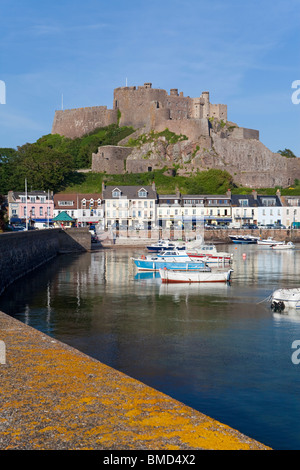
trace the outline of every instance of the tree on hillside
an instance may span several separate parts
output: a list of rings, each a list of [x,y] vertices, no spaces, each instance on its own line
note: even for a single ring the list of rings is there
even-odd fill
[[[26,144],[21,147],[18,147],[18,156],[17,165],[13,177],[14,188],[19,190],[24,187],[24,180],[27,179],[29,185],[33,188],[43,190],[51,190],[56,191],[60,189],[63,185],[65,178],[69,175],[72,170],[72,157],[56,149],[52,149],[48,147],[42,148],[36,144]]]
[[[16,149],[10,148],[0,148],[0,194],[7,194],[10,189],[13,189],[13,177],[17,162],[18,158],[18,153]]]
[[[281,155],[286,157],[289,158],[297,158],[295,154],[289,149],[285,148],[284,150],[280,150],[276,153],[282,154]]]

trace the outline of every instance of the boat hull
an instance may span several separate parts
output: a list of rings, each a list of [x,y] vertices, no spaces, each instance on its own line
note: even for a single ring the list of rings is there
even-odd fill
[[[163,284],[176,283],[218,283],[222,283],[229,282],[231,276],[232,270],[224,271],[211,271],[209,272],[200,270],[190,271],[180,271],[164,269],[160,269],[159,271],[161,279]]]
[[[275,245],[271,246],[272,250],[284,251],[287,250],[293,250],[295,249],[295,245],[289,242],[290,243],[279,245]]]
[[[219,265],[224,264],[229,264],[232,262],[232,258],[230,257],[226,257],[210,256],[188,252],[188,256],[192,259],[199,259],[205,261],[206,264],[215,264]]]
[[[296,288],[290,289],[279,289],[273,292],[271,299],[271,306],[272,310],[277,311],[282,311],[288,309],[295,309],[300,310],[300,289]]]
[[[197,269],[201,268],[205,266],[203,261],[188,262],[182,261],[183,262],[178,261],[176,262],[172,261],[158,260],[159,259],[154,260],[150,260],[134,259],[134,263],[139,271],[157,271],[164,268],[168,269],[187,270]]]
[[[258,238],[256,237],[238,236],[230,236],[229,234],[229,237],[233,243],[240,244],[257,244],[258,240]]]

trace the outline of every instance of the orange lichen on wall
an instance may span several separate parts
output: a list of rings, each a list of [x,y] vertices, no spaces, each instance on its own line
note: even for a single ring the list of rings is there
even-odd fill
[[[0,339],[6,343],[6,364],[0,365],[0,449],[120,449],[124,450],[221,449],[267,449],[269,448],[229,427],[220,423],[149,387],[35,330],[0,312]]]

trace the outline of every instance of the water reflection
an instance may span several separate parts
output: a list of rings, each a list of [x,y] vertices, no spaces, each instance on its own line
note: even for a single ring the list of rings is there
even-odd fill
[[[143,249],[117,249],[79,255],[62,255],[14,284],[0,297],[0,309],[36,328],[156,388],[274,448],[300,448],[300,382],[299,369],[290,361],[292,341],[300,338],[300,317],[298,312],[273,313],[266,300],[276,287],[298,287],[299,271],[299,249],[292,252],[276,252],[262,246],[232,246],[220,247],[220,251],[231,251],[234,255],[232,280],[230,284],[196,285],[162,285],[158,273],[138,273],[131,258],[143,253]]]

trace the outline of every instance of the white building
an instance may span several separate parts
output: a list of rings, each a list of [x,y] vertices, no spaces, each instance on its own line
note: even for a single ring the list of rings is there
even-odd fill
[[[104,214],[105,224],[105,228],[125,229],[130,228],[140,228],[149,229],[155,227],[156,219],[156,213],[157,195],[154,182],[152,186],[104,186],[103,184],[102,193],[103,201],[105,209]]]

